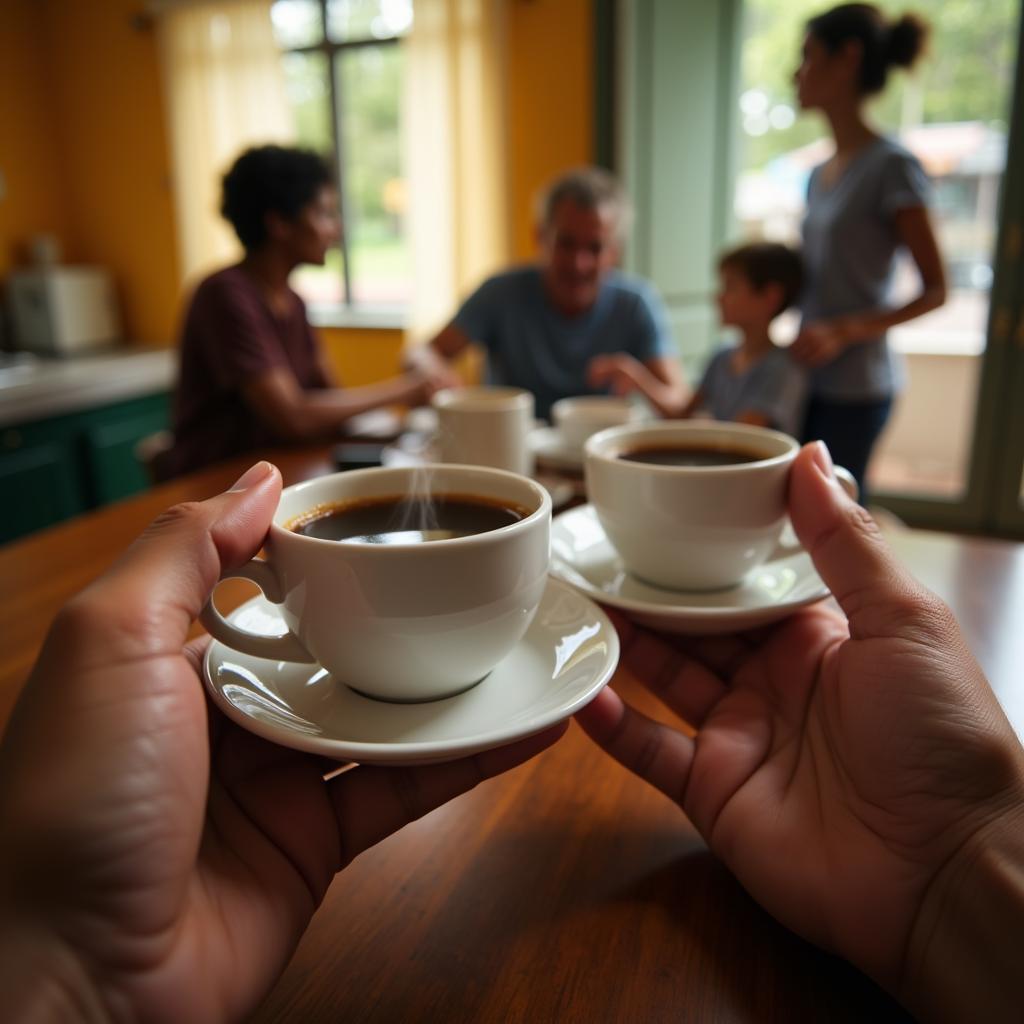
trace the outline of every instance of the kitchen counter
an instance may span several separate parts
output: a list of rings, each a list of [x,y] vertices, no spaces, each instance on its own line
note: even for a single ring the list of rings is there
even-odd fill
[[[36,357],[25,353],[0,353],[0,427],[22,424],[152,394],[172,391],[176,375],[176,349],[135,349],[127,347],[100,353],[61,358]]]

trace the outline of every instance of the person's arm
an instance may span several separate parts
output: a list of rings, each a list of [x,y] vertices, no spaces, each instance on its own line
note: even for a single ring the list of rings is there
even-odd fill
[[[699,386],[684,405],[675,418],[689,419],[693,417],[699,412],[706,402],[706,394]]]
[[[650,282],[641,282],[637,296],[635,331],[622,347],[640,364],[638,378],[642,382],[641,389],[661,415],[667,417],[679,416],[691,393],[676,357],[667,311],[655,287]]]
[[[899,209],[894,215],[895,227],[900,240],[910,253],[920,275],[921,289],[916,297],[899,307],[874,309],[811,323],[802,329],[790,348],[793,357],[810,366],[821,365],[832,360],[846,348],[879,337],[890,328],[909,321],[943,305],[948,297],[944,266],[927,209],[924,205]]]
[[[696,395],[687,403],[688,390],[678,364],[668,357],[657,356],[644,363],[625,353],[620,352],[596,357],[587,365],[587,381],[591,386],[611,389],[614,394],[622,396],[637,392],[643,395],[661,416],[670,418],[690,414],[683,411],[696,401]]]
[[[896,308],[875,310],[840,318],[839,323],[848,344],[855,343],[878,336],[893,326],[907,322],[943,305],[947,297],[947,287],[943,263],[927,209],[922,205],[898,210],[894,217],[897,234],[917,266],[921,281],[921,289],[918,295],[909,302]]]
[[[427,347],[431,352],[435,353],[446,361],[451,361],[458,357],[472,342],[468,335],[458,326],[453,321],[442,329],[429,343]]]
[[[685,381],[678,361],[668,356],[660,355],[649,359],[642,365],[651,378],[648,382],[648,397],[663,416],[675,416],[685,406],[690,390]]]
[[[244,400],[253,413],[269,425],[276,435],[287,441],[309,441],[333,436],[346,421],[355,415],[385,406],[398,404],[411,405],[424,401],[432,389],[425,375],[415,370],[381,382],[359,387],[303,390],[299,385],[291,371],[277,366],[244,381],[241,389]]]

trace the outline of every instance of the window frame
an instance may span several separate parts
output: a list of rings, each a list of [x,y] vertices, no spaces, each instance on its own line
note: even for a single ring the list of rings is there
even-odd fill
[[[323,55],[326,59],[330,111],[334,180],[343,230],[338,244],[341,252],[343,294],[340,303],[320,303],[311,319],[320,326],[333,326],[340,321],[366,327],[401,327],[408,303],[397,303],[386,308],[353,302],[348,231],[343,228],[349,221],[350,201],[347,190],[344,140],[339,129],[339,116],[343,109],[343,86],[336,71],[336,57],[345,52],[370,47],[394,46],[402,42],[403,35],[365,37],[335,41],[330,38],[328,27],[328,0],[316,0],[320,19],[320,42],[302,46],[278,46],[280,54]]]

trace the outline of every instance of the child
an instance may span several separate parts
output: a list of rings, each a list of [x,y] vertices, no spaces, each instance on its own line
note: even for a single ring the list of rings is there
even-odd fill
[[[662,399],[660,383],[635,360],[623,353],[596,358],[589,366],[590,384],[609,387],[618,395],[640,390],[663,417],[688,418],[699,412],[708,412],[715,418],[774,428],[792,434],[800,429],[806,390],[806,372],[771,340],[770,323],[798,299],[802,282],[802,263],[798,253],[779,243],[757,242],[728,251],[719,260],[720,289],[717,297],[721,325],[738,328],[742,337],[739,345],[724,345],[709,360],[697,390],[683,407],[673,407]]]

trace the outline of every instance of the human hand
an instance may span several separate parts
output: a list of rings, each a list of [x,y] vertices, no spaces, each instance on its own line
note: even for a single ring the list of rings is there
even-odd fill
[[[822,366],[837,358],[854,339],[850,325],[845,318],[837,318],[832,320],[813,322],[802,327],[797,337],[789,347],[789,352],[793,358],[807,366],[812,367]]]
[[[463,386],[463,380],[449,363],[429,346],[423,345],[408,349],[404,359],[406,371],[415,390],[415,394],[409,404],[426,404],[434,393],[441,390]]]
[[[440,390],[463,387],[465,383],[458,373],[444,361],[439,359],[423,367],[426,379],[426,385],[431,396]]]
[[[644,371],[643,366],[633,357],[625,353],[614,353],[595,357],[587,365],[587,382],[591,387],[604,388],[619,396],[626,396],[640,389],[640,380]]]
[[[888,550],[868,514],[845,496],[835,481],[825,446],[806,446],[790,473],[790,513],[795,529],[849,620],[820,605],[801,611],[776,628],[750,635],[689,640],[656,635],[622,623],[623,663],[697,732],[681,732],[645,718],[608,689],[576,717],[586,731],[614,757],[677,801],[720,858],[767,911],[801,935],[850,959],[906,1003],[955,1020],[957,999],[942,1000],[948,984],[996,970],[1000,957],[1015,978],[1019,934],[1006,927],[1002,944],[970,917],[977,905],[992,922],[1013,899],[1019,927],[1022,889],[1010,883],[1024,868],[1019,838],[1024,830],[1024,754],[947,607],[910,577]],[[1007,993],[989,979],[969,990],[980,1019],[1003,1019],[982,1009],[987,999]],[[1015,855],[997,861],[990,887],[977,867],[1009,844]]]
[[[443,765],[405,770],[360,766],[324,781],[333,766],[316,757],[266,742],[231,723],[207,704],[199,677],[203,643],[185,644],[187,631],[223,571],[243,564],[260,548],[281,490],[276,468],[260,462],[229,491],[207,501],[176,506],[159,517],[108,573],[70,602],[56,619],[0,746],[0,983],[11,1018],[134,1019],[199,1022],[242,1018],[257,1004],[288,960],[336,872],[372,844],[483,780],[524,761],[558,738],[560,727],[508,747]]]

